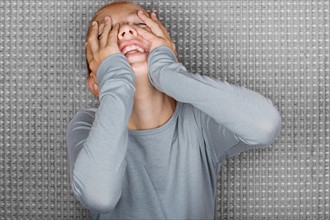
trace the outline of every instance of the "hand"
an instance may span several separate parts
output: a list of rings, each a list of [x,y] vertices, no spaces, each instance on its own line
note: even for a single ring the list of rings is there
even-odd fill
[[[151,13],[151,18],[147,17],[141,10],[138,13],[138,15],[143,22],[150,28],[151,32],[148,31],[136,25],[133,25],[139,35],[140,35],[145,39],[152,43],[151,44],[150,52],[157,47],[164,45],[168,47],[173,51],[175,55],[177,55],[176,51],[176,47],[171,38],[167,30],[157,18],[155,13]]]
[[[117,42],[119,27],[118,23],[112,29],[112,21],[110,17],[106,16],[104,20],[104,24],[101,24],[99,29],[98,22],[94,21],[92,22],[92,26],[89,32],[87,42],[85,43],[86,51],[86,58],[91,72],[96,73],[101,62],[109,56],[117,53],[121,53]]]

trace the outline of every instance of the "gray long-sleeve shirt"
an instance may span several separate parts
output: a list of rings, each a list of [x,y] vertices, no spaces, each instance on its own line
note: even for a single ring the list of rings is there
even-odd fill
[[[176,61],[176,57],[170,49],[165,46],[160,46],[152,51],[148,58],[149,68],[149,80],[156,88],[177,100],[175,112],[165,124],[156,129],[132,131],[126,127],[132,110],[134,93],[134,73],[123,54],[114,54],[102,62],[97,73],[97,78],[100,85],[100,107],[79,111],[69,124],[67,136],[71,182],[74,194],[83,205],[91,210],[93,218],[104,219],[214,219],[214,212],[217,175],[219,165],[224,159],[250,149],[272,144],[280,129],[281,120],[279,114],[270,101],[256,92],[197,74],[188,73],[184,66]]]

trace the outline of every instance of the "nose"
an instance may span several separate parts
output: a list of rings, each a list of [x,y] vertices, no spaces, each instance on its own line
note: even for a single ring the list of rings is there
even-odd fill
[[[127,24],[123,25],[120,25],[120,28],[118,34],[118,38],[119,40],[126,39],[126,40],[129,39],[133,38],[137,36],[137,33],[135,29],[131,26]]]

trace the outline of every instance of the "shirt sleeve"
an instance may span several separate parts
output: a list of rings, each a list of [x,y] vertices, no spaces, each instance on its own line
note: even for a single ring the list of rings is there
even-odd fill
[[[279,113],[274,107],[270,100],[255,92],[229,83],[198,74],[189,73],[183,65],[177,62],[174,53],[167,46],[160,46],[152,51],[149,57],[149,80],[156,88],[177,100],[184,103],[189,103],[206,115],[201,118],[202,127],[207,138],[215,155],[220,159],[221,155],[232,155],[242,150],[248,146],[261,146],[270,144],[274,141],[280,130],[281,122]],[[234,145],[236,149],[232,150]]]
[[[75,195],[84,206],[92,210],[100,212],[105,212],[109,211],[115,207],[121,195],[123,178],[126,167],[125,155],[127,150],[128,134],[127,126],[133,105],[133,99],[135,90],[134,85],[134,74],[125,57],[121,54],[114,54],[104,60],[101,64],[97,73],[97,77],[99,84],[99,98],[100,104],[97,110],[86,110],[78,112],[68,125],[67,135],[68,157],[70,168],[70,175],[72,188]]]

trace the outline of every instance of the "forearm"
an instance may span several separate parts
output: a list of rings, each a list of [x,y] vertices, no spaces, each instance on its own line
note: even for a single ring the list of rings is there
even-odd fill
[[[254,91],[249,90],[201,75],[188,73],[184,66],[180,63],[177,63],[174,55],[171,50],[165,47],[160,47],[155,49],[149,57],[149,78],[152,84],[159,90],[179,101],[191,104],[214,119],[217,123],[221,124],[236,134],[241,140],[250,145],[261,144],[267,144],[275,138],[278,132],[280,125],[280,117],[277,111],[269,100]]]
[[[133,106],[134,88],[134,75],[123,60],[125,58],[117,56],[110,58],[100,65],[100,69],[97,75],[100,86],[100,104],[96,112],[94,121],[87,138],[75,143],[78,145],[83,145],[74,162],[72,174],[73,186],[76,195],[83,204],[88,208],[100,211],[107,211],[113,208],[116,204],[120,197],[123,178],[126,166],[125,158],[127,146],[127,124]],[[74,138],[74,132],[85,129],[82,127],[75,127],[71,133]],[[116,66],[110,64],[112,62],[116,63]]]

